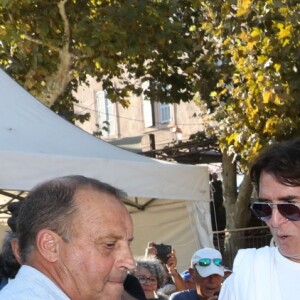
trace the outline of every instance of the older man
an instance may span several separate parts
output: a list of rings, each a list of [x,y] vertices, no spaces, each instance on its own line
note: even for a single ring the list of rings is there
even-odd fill
[[[258,157],[250,169],[250,173],[252,180],[255,184],[258,192],[258,198],[251,204],[251,208],[258,218],[265,222],[269,227],[275,242],[276,247],[265,247],[258,249],[244,249],[239,251],[235,259],[233,269],[233,274],[224,282],[219,299],[226,300],[261,300],[271,300],[296,299],[300,294],[300,287],[299,283],[300,273],[300,138],[292,141],[273,145],[264,150]]]
[[[208,300],[215,299],[214,295],[220,291],[222,280],[223,282],[224,270],[223,263],[221,254],[218,250],[211,248],[204,248],[195,252],[192,257],[191,262],[191,266],[189,269],[192,279],[195,283],[195,289],[192,289],[178,292],[171,295],[170,300]]]
[[[68,176],[49,181],[40,185],[33,189],[22,203],[19,211],[17,232],[19,241],[19,259],[22,265],[15,279],[9,282],[0,293],[0,299],[11,300],[34,299],[65,300],[69,299],[76,300],[113,299],[119,300],[123,291],[123,283],[128,271],[134,268],[134,262],[130,248],[130,243],[133,238],[133,226],[131,218],[122,201],[124,193],[113,187],[93,179],[80,176]]]

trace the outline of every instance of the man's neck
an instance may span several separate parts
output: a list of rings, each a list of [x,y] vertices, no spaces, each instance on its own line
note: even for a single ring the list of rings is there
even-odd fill
[[[280,254],[284,257],[290,260],[295,262],[300,263],[300,255],[290,256],[285,255],[281,252],[279,248],[278,249]]]

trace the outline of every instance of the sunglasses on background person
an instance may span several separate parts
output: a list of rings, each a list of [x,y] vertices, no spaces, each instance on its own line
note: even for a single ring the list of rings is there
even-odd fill
[[[216,266],[220,267],[223,266],[223,262],[221,258],[213,258],[215,259],[207,258],[201,258],[198,262],[198,263],[201,267],[205,267],[211,265],[212,261]]]
[[[276,207],[281,215],[288,220],[293,221],[300,221],[300,209],[299,204],[289,203],[281,203],[277,204],[266,202],[253,202],[250,207],[252,211],[257,217],[263,221],[268,221],[271,219],[272,215],[272,211],[274,207]]]

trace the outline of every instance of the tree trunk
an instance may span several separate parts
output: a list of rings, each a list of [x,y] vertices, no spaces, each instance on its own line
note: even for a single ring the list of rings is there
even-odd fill
[[[252,191],[252,187],[249,173],[245,174],[238,193],[237,189],[236,168],[236,164],[233,160],[233,156],[229,156],[225,153],[223,153],[223,190],[224,204],[226,211],[226,229],[228,230],[232,229],[245,228],[250,219],[251,213],[250,215],[249,204]],[[238,250],[244,247],[243,241],[245,240],[240,238],[240,236],[244,232],[238,233],[231,233],[227,232],[225,235],[224,248],[224,252],[223,252],[225,264],[231,268],[233,258]]]

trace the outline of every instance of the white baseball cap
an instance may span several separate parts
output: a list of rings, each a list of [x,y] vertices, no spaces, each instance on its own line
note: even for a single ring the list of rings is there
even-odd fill
[[[197,271],[201,277],[207,277],[211,275],[216,274],[223,276],[224,276],[224,268],[222,260],[222,256],[220,252],[218,250],[211,248],[202,248],[194,253],[192,257],[191,262],[192,267],[196,268]]]

